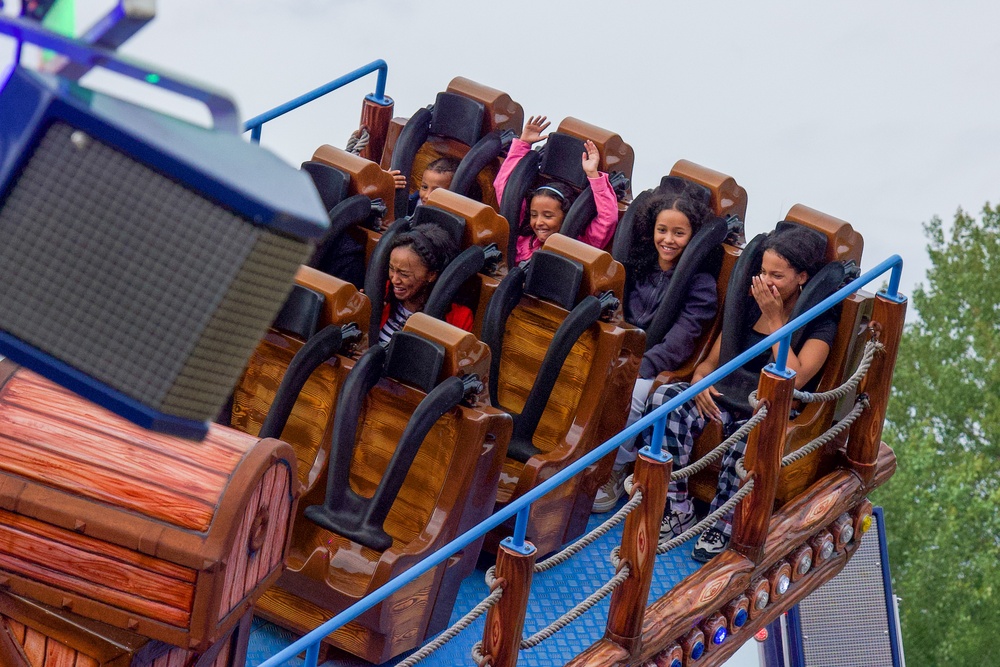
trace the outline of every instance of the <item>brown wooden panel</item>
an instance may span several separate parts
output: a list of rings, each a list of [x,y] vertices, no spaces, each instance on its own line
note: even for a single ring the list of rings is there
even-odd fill
[[[482,102],[486,108],[482,130],[483,134],[497,130],[511,130],[519,134],[522,128],[524,116],[523,108],[506,93],[463,77],[454,77],[448,85],[446,90]]]
[[[623,141],[621,135],[572,117],[567,117],[559,125],[557,131],[585,140],[590,139],[596,144],[601,156],[599,168],[603,172],[620,171],[631,180],[634,162],[634,151],[631,146]]]
[[[704,186],[711,192],[711,206],[716,215],[723,217],[730,215],[735,215],[745,221],[748,200],[746,190],[736,182],[734,178],[722,173],[687,160],[682,159],[677,161],[671,170],[670,175],[684,178]]]
[[[378,164],[329,145],[322,145],[314,153],[311,159],[334,167],[346,172],[350,175],[349,195],[362,194],[372,199],[381,198],[389,209],[389,220],[393,220],[393,205],[395,188],[393,178],[387,171],[383,171]]]

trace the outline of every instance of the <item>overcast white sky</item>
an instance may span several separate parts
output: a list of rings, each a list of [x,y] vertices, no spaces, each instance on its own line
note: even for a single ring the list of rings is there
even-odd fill
[[[561,2],[426,0],[161,0],[157,20],[126,45],[122,52],[229,91],[247,119],[379,57],[390,65],[386,93],[395,99],[397,116],[407,116],[432,101],[454,76],[464,76],[508,92],[529,114],[546,114],[556,121],[571,115],[618,132],[635,149],[634,193],[653,186],[682,157],[734,176],[749,191],[748,236],[770,229],[794,203],[802,203],[851,222],[866,238],[864,269],[896,252],[904,258],[903,292],[909,294],[928,266],[921,224],[936,214],[949,221],[958,207],[974,211],[1000,198],[1000,92],[996,71],[1000,58],[1000,4],[984,2],[869,1],[823,2]],[[372,75],[264,128],[263,143],[296,166],[324,142],[342,147],[358,123],[362,97],[375,89]],[[111,3],[79,0],[83,14],[96,15]],[[0,44],[0,65],[9,61],[9,44]],[[164,103],[182,115],[191,110]]]
[[[734,176],[749,191],[748,236],[768,229],[798,202],[850,221],[865,237],[864,269],[896,252],[905,259],[903,291],[909,293],[928,267],[921,224],[937,214],[948,221],[959,206],[977,212],[985,201],[995,202],[1000,181],[997,64],[1000,60],[999,7],[996,3],[864,2],[812,3],[752,2],[504,2],[333,0],[173,0],[160,2],[157,19],[124,47],[123,52],[224,89],[233,96],[246,119],[380,57],[390,65],[386,93],[395,99],[397,116],[409,116],[460,74],[507,92],[531,114],[542,113],[557,121],[571,115],[618,132],[635,149],[634,192],[651,187],[682,157]],[[359,120],[361,97],[375,88],[374,75],[264,127],[263,144],[297,165],[324,142],[342,147]],[[81,13],[94,15],[110,5],[106,0],[80,0]]]

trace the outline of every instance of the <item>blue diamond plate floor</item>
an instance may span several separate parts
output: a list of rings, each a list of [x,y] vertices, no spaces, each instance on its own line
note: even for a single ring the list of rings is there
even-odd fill
[[[530,636],[555,620],[612,577],[615,572],[608,558],[612,548],[620,543],[622,529],[620,525],[593,545],[562,565],[534,577],[524,631],[525,636]],[[531,667],[562,664],[601,637],[604,631],[610,595],[575,622],[534,648],[520,651],[518,666]],[[690,558],[691,543],[658,557],[649,600],[658,599],[676,583],[697,569],[699,564]],[[474,665],[471,655],[471,646],[482,638],[485,614],[449,643],[419,664],[429,666]],[[247,667],[254,667],[295,640],[297,635],[255,618],[248,651]],[[485,570],[478,569],[462,584],[451,619],[454,623],[489,594],[484,579]],[[324,662],[322,667],[356,667],[370,664],[359,659],[338,659]],[[610,517],[612,513],[591,516],[588,531]],[[286,661],[287,667],[298,667],[305,662],[301,659]],[[390,667],[406,656],[384,663]]]

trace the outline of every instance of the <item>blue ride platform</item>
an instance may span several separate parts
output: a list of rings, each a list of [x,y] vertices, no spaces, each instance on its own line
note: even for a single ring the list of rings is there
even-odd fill
[[[614,575],[609,553],[621,542],[624,521],[592,545],[562,565],[534,575],[524,631],[526,637],[542,629],[568,611]],[[610,600],[610,595],[577,620],[534,648],[521,650],[517,664],[527,667],[547,667],[554,664],[563,664],[603,636]],[[690,557],[693,541],[657,558],[649,598],[650,602],[662,596],[677,583],[696,570],[701,565]],[[259,619],[254,619],[248,651],[246,667],[254,667],[297,639],[299,635]],[[471,648],[483,635],[484,614],[450,642],[422,661],[419,665],[472,665]],[[455,622],[490,594],[485,579],[485,568],[478,569],[462,582],[451,620]],[[341,652],[332,652],[330,658],[320,667],[369,667],[370,663]],[[613,512],[590,516],[587,532],[613,516]],[[300,667],[304,662],[301,656],[284,663],[289,667]],[[385,663],[382,667],[392,667],[410,654],[405,654]],[[624,497],[615,509],[619,509],[626,503]]]

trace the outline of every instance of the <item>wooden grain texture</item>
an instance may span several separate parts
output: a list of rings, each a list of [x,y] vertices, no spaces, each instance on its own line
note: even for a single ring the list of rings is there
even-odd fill
[[[496,604],[487,611],[483,634],[482,652],[484,656],[491,656],[494,667],[512,667],[516,665],[523,628],[537,551],[533,548],[526,554],[518,552],[502,544],[497,555],[495,574],[498,586],[503,587],[504,593]]]
[[[879,340],[886,348],[876,355],[858,390],[869,395],[871,405],[859,417],[851,427],[847,448],[847,459],[866,485],[871,483],[875,475],[875,464],[892,384],[893,372],[903,328],[907,302],[896,303],[879,294],[875,301],[872,320],[876,325]]]
[[[666,492],[672,468],[672,460],[657,461],[640,451],[635,467],[633,493],[642,492],[642,503],[626,517],[620,552],[621,563],[629,566],[629,575],[612,593],[605,636],[624,647],[632,655],[638,648],[641,636],[642,623],[654,569],[661,521],[666,503]]]
[[[255,442],[252,438],[220,429],[211,429],[201,452],[180,438],[165,438],[127,422],[32,373],[22,370],[0,391],[0,470],[59,489],[71,494],[127,508],[150,518],[169,522],[189,530],[206,531],[214,515],[215,505],[229,479],[222,465],[235,465]]]
[[[783,378],[765,369],[761,374],[758,386],[758,398],[767,405],[767,417],[749,434],[744,462],[745,469],[753,474],[754,486],[750,494],[735,508],[731,547],[756,563],[762,557],[784,451],[787,422],[794,385],[794,377]]]

